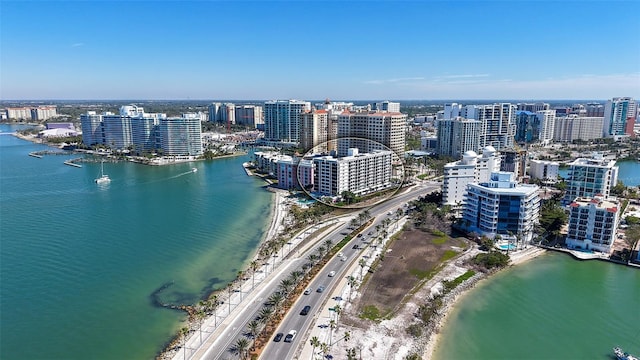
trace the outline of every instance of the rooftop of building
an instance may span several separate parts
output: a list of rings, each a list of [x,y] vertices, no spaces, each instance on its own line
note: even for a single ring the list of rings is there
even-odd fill
[[[593,154],[591,158],[579,158],[575,160],[568,165],[573,166],[584,166],[613,167],[617,161],[607,159],[601,154]]]
[[[581,207],[593,205],[594,206],[601,209],[605,209],[612,212],[617,212],[618,210],[619,203],[616,199],[610,198],[604,198],[600,196],[597,196],[593,198],[583,197],[579,197],[574,200],[570,205],[572,207]]]

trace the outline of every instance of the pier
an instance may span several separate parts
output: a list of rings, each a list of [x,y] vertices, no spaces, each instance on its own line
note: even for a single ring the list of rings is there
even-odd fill
[[[74,166],[72,167],[82,168],[82,165],[74,163],[75,160],[78,160],[76,159],[71,159],[73,160],[68,160],[64,162],[65,165]]]
[[[34,152],[31,152],[27,155],[37,158],[42,158],[43,156]]]

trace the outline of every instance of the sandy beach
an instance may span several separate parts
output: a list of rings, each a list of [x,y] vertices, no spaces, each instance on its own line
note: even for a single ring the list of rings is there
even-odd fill
[[[442,283],[446,280],[450,281],[463,274],[471,268],[465,263],[480,252],[475,245],[455,259],[449,262],[432,278],[424,284],[393,318],[383,320],[378,323],[365,322],[354,326],[339,322],[337,333],[350,332],[352,339],[356,339],[355,346],[364,358],[387,359],[403,359],[412,353],[421,355],[423,359],[431,359],[438,344],[440,330],[446,323],[448,316],[462,298],[468,295],[480,280],[490,277],[492,274],[478,273],[445,295],[442,306],[424,329],[422,336],[415,338],[406,332],[407,326],[416,320],[415,315],[420,305],[428,301],[432,295],[441,292],[443,287]],[[530,245],[529,248],[511,254],[511,266],[517,266],[547,251]],[[332,354],[344,354],[348,348],[354,347],[354,341],[334,343]],[[344,306],[345,311],[352,321],[358,318],[358,314],[351,313],[352,309],[351,303],[347,302]],[[359,291],[354,291],[350,298],[354,300],[360,296]]]

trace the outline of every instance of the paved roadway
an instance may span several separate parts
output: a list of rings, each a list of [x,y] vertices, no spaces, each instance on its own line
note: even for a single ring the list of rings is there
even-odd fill
[[[236,309],[232,309],[230,318],[213,330],[203,334],[204,344],[193,344],[187,353],[187,358],[214,360],[232,358],[229,348],[247,331],[246,326],[252,319],[256,318],[264,302],[278,287],[281,280],[289,276],[291,272],[299,269],[306,261],[307,256],[312,253],[328,238],[335,244],[342,240],[348,231],[350,217],[344,218],[316,239],[315,243],[307,245],[297,256],[284,262],[269,274],[264,274],[265,279],[252,291],[248,293]],[[330,260],[327,264],[310,283],[311,294],[300,296],[275,333],[283,332],[283,339],[279,342],[270,341],[262,353],[260,359],[293,359],[297,349],[305,339],[305,335],[314,318],[327,301],[332,289],[346,273],[346,269],[359,258],[359,254],[366,245],[363,241],[369,237],[364,235],[361,239],[356,237],[340,251],[346,256],[347,260],[343,261],[337,256]],[[375,222],[363,232],[365,234],[388,217],[389,212],[393,213],[409,201],[441,188],[439,183],[418,184],[382,203],[368,209]],[[296,330],[297,334],[292,343],[284,343],[284,337],[291,330]],[[309,314],[305,316],[299,314],[305,305],[312,306]],[[321,284],[327,288],[322,294],[316,291]],[[334,278],[327,275],[330,271],[336,271]],[[353,244],[358,244],[360,249],[353,249]],[[182,358],[182,351],[174,358]],[[302,237],[297,237],[295,243]]]
[[[306,333],[323,306],[327,306],[330,294],[343,277],[347,276],[347,270],[358,258],[363,249],[370,245],[371,236],[367,235],[370,232],[375,233],[375,227],[387,218],[395,216],[395,211],[399,208],[404,206],[408,201],[440,188],[440,184],[432,184],[425,186],[419,186],[406,193],[397,196],[385,202],[370,209],[371,214],[375,219],[371,225],[362,231],[363,237],[356,237],[345,246],[341,252],[347,258],[347,262],[336,256],[330,260],[311,282],[309,287],[313,291],[308,295],[301,295],[279,326],[274,335],[280,332],[284,335],[280,342],[271,341],[262,352],[260,359],[295,359],[298,348],[303,346],[306,339]],[[284,338],[291,330],[298,331],[292,343],[283,342]],[[305,316],[300,314],[301,310],[307,305],[311,306],[311,311]],[[340,242],[345,235],[339,234],[336,238],[329,237],[335,243]],[[320,293],[316,291],[321,286],[326,286],[325,292]],[[335,270],[335,276],[329,278],[328,274]],[[358,245],[358,249],[354,249],[353,245]]]

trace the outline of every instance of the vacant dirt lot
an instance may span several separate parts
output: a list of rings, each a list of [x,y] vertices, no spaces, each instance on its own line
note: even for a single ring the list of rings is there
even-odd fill
[[[373,273],[369,275],[360,291],[362,295],[356,300],[355,307],[357,314],[361,314],[366,306],[369,310],[373,306],[378,309],[381,317],[397,310],[401,304],[404,297],[412,291],[418,284],[432,276],[436,267],[440,265],[444,259],[449,259],[465,246],[465,242],[461,239],[452,239],[445,236],[441,236],[419,230],[404,230],[394,242],[390,244],[382,260],[378,262]]]

